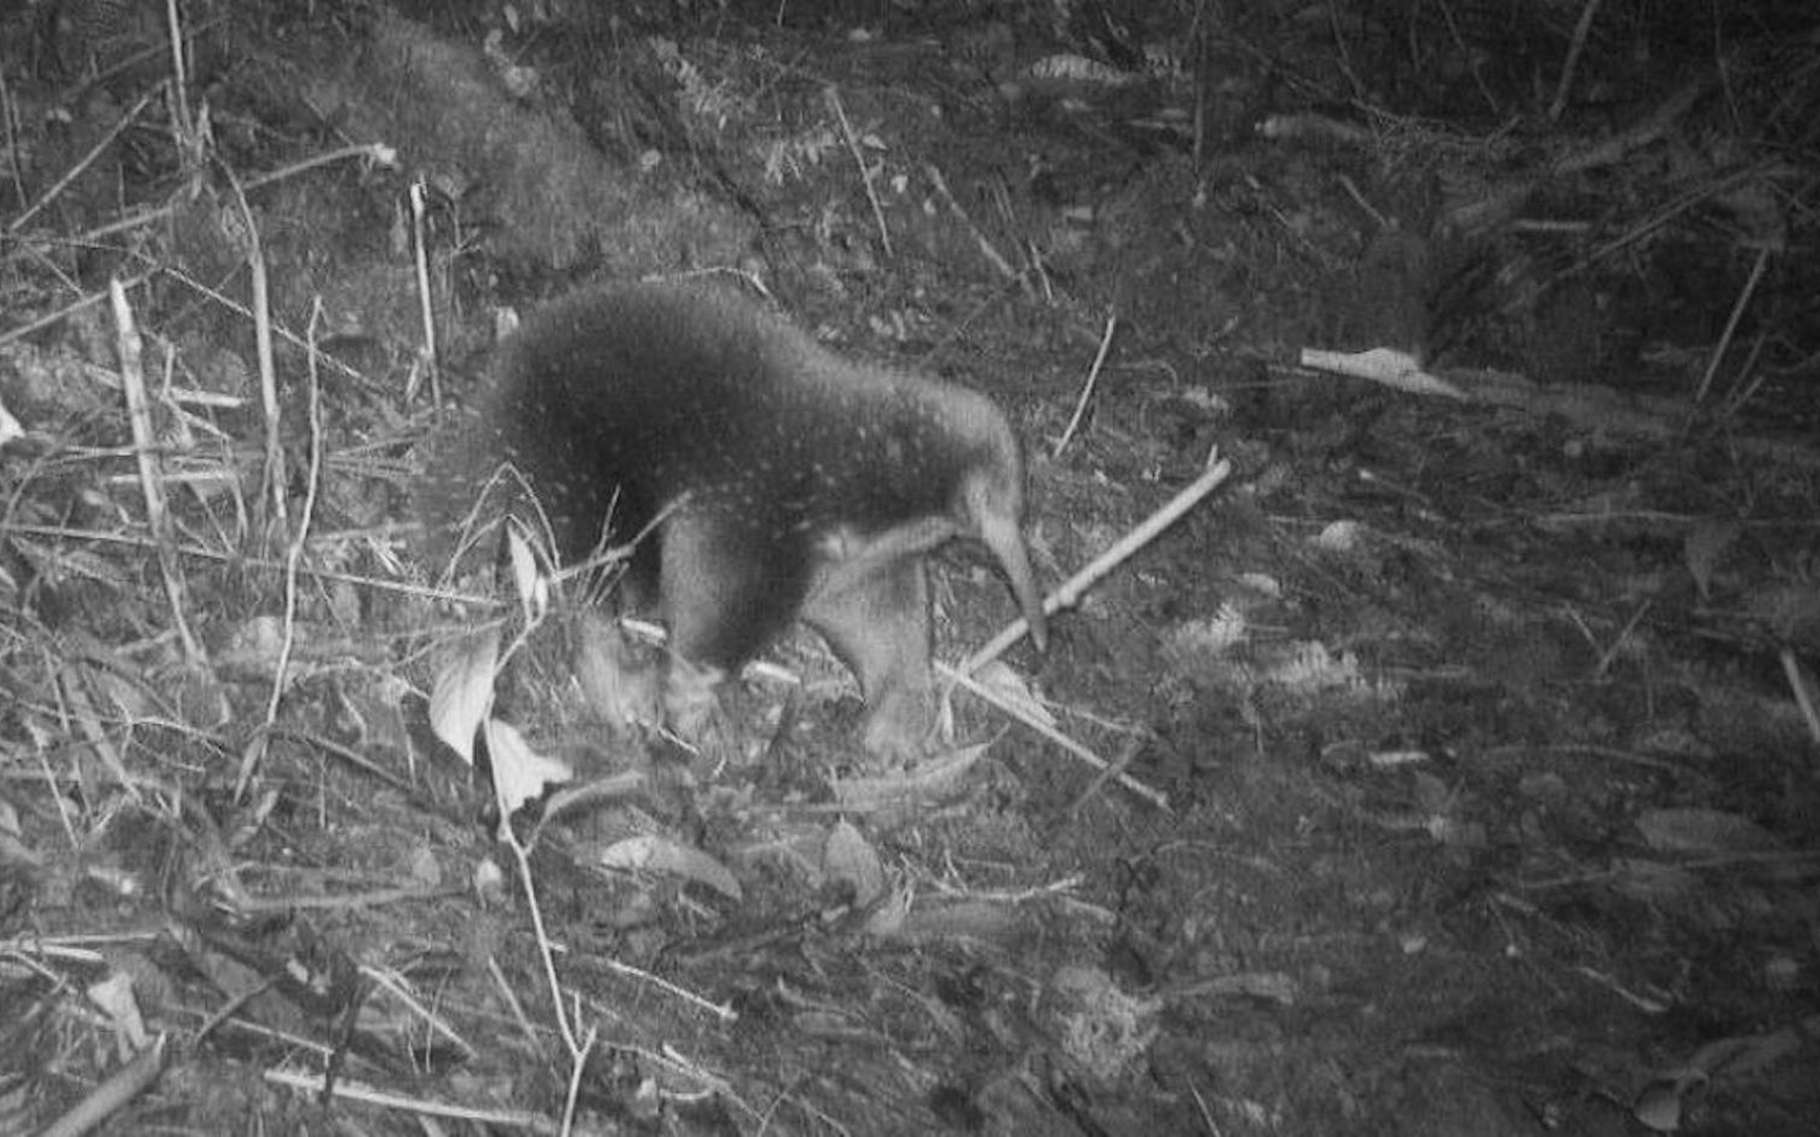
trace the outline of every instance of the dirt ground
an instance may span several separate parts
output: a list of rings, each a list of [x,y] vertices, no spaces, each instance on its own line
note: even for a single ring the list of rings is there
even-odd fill
[[[1820,19],[1803,3],[1365,3],[909,0],[324,4],[37,0],[0,7],[0,694],[0,1132],[802,1134],[1812,1134],[1820,1128],[1820,119]],[[1020,641],[967,674],[963,663],[1016,615],[991,560],[960,542],[932,557],[945,741],[915,767],[882,766],[860,752],[858,690],[812,634],[794,632],[725,695],[735,759],[708,771],[633,717],[652,628],[614,623],[610,581],[536,578],[525,560],[448,574],[414,504],[425,458],[472,395],[502,320],[588,281],[707,276],[762,297],[835,350],[975,386],[1002,405],[1027,449],[1029,543],[1043,584],[1064,594],[1045,654]]]

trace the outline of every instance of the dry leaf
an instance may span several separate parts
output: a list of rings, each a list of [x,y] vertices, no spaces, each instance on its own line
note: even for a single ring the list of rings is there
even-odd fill
[[[431,695],[429,713],[431,727],[436,736],[469,763],[473,763],[473,745],[479,728],[491,709],[499,648],[499,634],[497,628],[489,628],[466,638],[452,653],[438,675]]]
[[[576,679],[589,706],[614,728],[622,730],[643,726],[655,726],[661,718],[656,668],[646,665],[639,659],[616,621],[590,611],[582,616],[577,628]]]
[[[896,938],[902,934],[913,903],[914,893],[908,885],[901,884],[870,911],[862,925],[862,930],[865,934],[880,938]]]
[[[8,443],[17,439],[24,437],[24,431],[18,420],[9,413],[3,402],[0,402],[0,447],[4,447]]]
[[[86,992],[90,1001],[106,1013],[114,1026],[121,1054],[128,1056],[146,1047],[151,1040],[138,1008],[131,975],[122,971],[115,971],[105,979],[90,986]]]
[[[743,892],[737,880],[728,869],[717,860],[700,850],[654,834],[643,834],[617,842],[601,851],[598,862],[604,867],[641,872],[659,872],[703,884],[736,901],[742,899]]]
[[[1702,519],[1689,530],[1684,539],[1683,553],[1684,561],[1696,585],[1702,601],[1709,599],[1711,580],[1726,551],[1735,543],[1742,532],[1742,526],[1735,520]]]
[[[1647,1086],[1638,1097],[1632,1112],[1638,1122],[1651,1131],[1661,1133],[1672,1133],[1679,1130],[1681,1119],[1681,1095],[1687,1087],[1677,1083],[1659,1082]]]
[[[1622,895],[1643,901],[1661,904],[1683,900],[1696,892],[1699,886],[1698,878],[1687,870],[1658,861],[1635,858],[1622,858],[1612,866],[1611,887]]]
[[[1650,810],[1639,817],[1636,824],[1649,847],[1659,851],[1698,854],[1756,852],[1776,849],[1779,844],[1773,835],[1742,815],[1711,809],[1686,808]]]
[[[904,774],[836,781],[832,786],[836,802],[844,809],[859,811],[873,811],[920,804],[952,796],[967,773],[985,752],[988,744],[982,744],[957,749],[943,756],[927,760]]]
[[[515,590],[521,604],[521,610],[526,626],[533,626],[549,609],[548,581],[538,569],[538,561],[530,541],[517,524],[510,526],[507,535],[507,547]]]
[[[541,754],[531,748],[516,728],[497,719],[488,719],[484,725],[496,800],[500,809],[502,830],[508,823],[508,819],[527,802],[541,797],[550,785],[567,783],[573,779],[572,769],[564,762]]]
[[[846,820],[840,820],[828,835],[823,847],[823,871],[828,878],[852,886],[855,906],[864,907],[872,905],[884,891],[885,875],[882,863],[876,851],[856,827]]]

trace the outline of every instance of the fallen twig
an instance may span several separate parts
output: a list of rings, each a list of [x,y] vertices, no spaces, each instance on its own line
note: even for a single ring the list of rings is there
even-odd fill
[[[110,127],[100,140],[36,201],[25,209],[6,226],[9,234],[20,232],[28,221],[52,202],[90,166],[137,117],[162,90],[165,84],[161,81],[150,89]]]
[[[114,318],[118,359],[140,478],[141,492],[147,513],[147,525],[153,539],[172,620],[184,650],[186,663],[197,666],[205,660],[204,650],[188,626],[184,580],[178,568],[174,537],[169,520],[154,428],[151,419],[142,366],[143,345],[123,283],[117,278],[110,281],[109,292]]]
[[[893,248],[884,212],[877,193],[874,174],[866,162],[857,136],[846,114],[837,89],[831,85],[825,92],[826,101],[839,122],[845,143],[860,175],[879,233],[885,256],[889,259],[893,257]]]
[[[1219,458],[1216,449],[1209,454],[1207,468],[1200,477],[1044,599],[1043,610],[1046,615],[1074,606],[1090,587],[1185,514],[1229,476],[1231,469],[1229,462]],[[962,674],[972,675],[1029,632],[1027,621],[1019,617],[957,668]]]
[[[77,1105],[41,1131],[40,1137],[79,1137],[98,1127],[154,1082],[162,1072],[167,1036],[161,1035],[150,1045],[117,1071]]]
[[[967,690],[1031,729],[1105,776],[1110,776],[1120,784],[1159,808],[1167,810],[1169,806],[1166,794],[1126,774],[1085,746],[1034,716],[1021,706],[1002,698],[989,687],[958,668],[937,662],[936,671],[950,682]]]
[[[1098,349],[1070,420],[1052,452],[1052,459],[1059,458],[1082,420],[1095,389],[1117,325],[1117,313],[1113,312],[1108,314]]]

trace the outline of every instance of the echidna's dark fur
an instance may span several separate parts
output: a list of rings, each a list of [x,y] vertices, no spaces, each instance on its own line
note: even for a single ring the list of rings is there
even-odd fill
[[[477,486],[500,462],[512,462],[533,488],[567,559],[655,528],[633,554],[632,581],[657,598],[675,656],[693,666],[671,668],[665,702],[673,718],[695,718],[713,681],[747,661],[798,615],[820,632],[861,681],[869,706],[867,744],[894,756],[919,749],[928,724],[930,628],[923,555],[953,535],[983,539],[1003,568],[1040,645],[1043,615],[1020,531],[1024,476],[1019,449],[1003,413],[983,395],[928,378],[843,360],[752,303],[719,290],[643,285],[583,291],[545,308],[502,344],[471,440],[440,473],[433,497],[448,500],[453,483]]]

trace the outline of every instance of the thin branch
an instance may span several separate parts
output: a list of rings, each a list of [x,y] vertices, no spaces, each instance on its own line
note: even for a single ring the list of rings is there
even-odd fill
[[[1563,111],[1592,24],[1602,0],[1586,0],[1573,34],[1556,90],[1548,110],[1548,120],[1557,121]]]
[[[188,663],[196,666],[205,660],[205,652],[188,625],[184,579],[179,570],[174,539],[168,512],[156,438],[145,387],[142,362],[143,345],[123,283],[117,278],[110,280],[109,291],[115,325],[119,363],[149,531],[153,534],[161,575],[174,626],[178,634]]]
[[[103,135],[101,139],[42,196],[7,225],[8,234],[19,232],[30,219],[61,195],[112,143],[137,117],[162,89],[165,84],[161,81],[150,89]]]
[[[1735,301],[1721,336],[1712,351],[1693,400],[1696,405],[1704,403],[1708,395],[1716,372],[1736,332],[1739,322],[1764,274],[1772,249],[1766,242],[1759,250],[1750,274]]]
[[[1116,329],[1117,313],[1112,311],[1107,317],[1101,340],[1095,357],[1070,420],[1052,452],[1051,459],[1059,459],[1083,418],[1094,391]]]
[[[1203,474],[1138,526],[1045,598],[1042,609],[1048,614],[1073,606],[1089,588],[1184,515],[1225,480],[1231,472],[1230,462],[1218,457],[1217,450],[1209,454],[1208,467]],[[1026,634],[1028,627],[1026,620],[1020,617],[961,664],[957,670],[972,675]]]
[[[879,232],[885,254],[888,259],[894,256],[892,243],[883,209],[876,190],[874,173],[866,162],[857,137],[847,116],[836,88],[829,86],[825,93],[827,102],[840,124],[845,142],[860,174]]]

